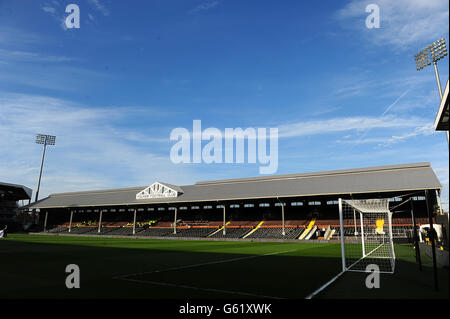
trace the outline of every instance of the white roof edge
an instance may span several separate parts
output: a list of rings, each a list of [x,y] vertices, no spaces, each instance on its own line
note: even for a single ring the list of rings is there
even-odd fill
[[[440,122],[443,113],[446,102],[448,100],[449,88],[449,78],[446,83],[446,87],[445,87],[442,100],[440,101],[440,105],[435,119],[434,126],[435,130],[438,130],[439,120]]]

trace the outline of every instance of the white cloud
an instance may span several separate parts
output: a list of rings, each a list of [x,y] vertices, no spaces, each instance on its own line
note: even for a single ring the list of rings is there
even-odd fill
[[[45,6],[41,8],[43,9],[42,10],[47,13],[54,14],[55,14],[56,10],[54,7]]]
[[[407,139],[421,135],[428,135],[435,134],[436,132],[434,128],[434,123],[430,123],[416,128],[411,132],[407,133],[397,136],[393,136],[386,141],[385,140],[384,145],[395,144],[399,142],[403,141]]]
[[[107,72],[78,67],[66,62],[76,60],[71,57],[59,56],[49,56],[36,54],[29,52],[31,54],[19,54],[16,60],[12,59],[11,54],[8,55],[8,59],[4,59],[9,64],[4,67],[0,73],[0,83],[17,84],[35,88],[42,88],[61,91],[81,91],[89,88],[91,89],[106,79],[113,79],[115,75]],[[43,68],[41,64],[33,62],[48,62],[45,66],[45,74],[43,74]],[[52,62],[60,62],[58,63],[50,63],[52,59],[56,59]],[[31,63],[20,63],[26,60]]]
[[[404,49],[411,45],[421,45],[435,40],[448,33],[449,27],[449,3],[445,0],[380,0],[375,3],[380,7],[380,13],[381,25],[379,29],[367,29],[365,25],[365,20],[368,15],[365,11],[367,5],[374,2],[371,0],[353,0],[343,8],[336,12],[337,19],[343,22],[346,27],[364,32],[364,37],[379,45],[389,45],[393,46],[397,49]]]
[[[403,118],[395,116],[372,117],[355,116],[351,117],[332,118],[324,120],[305,121],[289,124],[279,126],[279,137],[294,137],[329,133],[340,132],[345,132],[353,130],[362,131],[377,128],[390,128],[417,127],[424,123],[423,119],[415,117]]]
[[[109,9],[98,0],[88,0],[91,5],[96,9],[101,12],[104,16],[106,16],[110,15],[110,13]]]
[[[0,60],[7,62],[18,62],[16,61],[23,62],[67,62],[75,60],[72,57],[60,56],[45,55],[38,53],[25,51],[0,49]]]
[[[0,31],[0,44],[4,47],[20,46],[21,47],[25,45],[36,45],[41,44],[48,41],[48,37],[44,34],[40,34],[28,31],[24,31],[20,29],[5,26],[1,26]]]
[[[412,76],[411,75],[405,76],[396,76],[384,79],[373,79],[373,74],[349,74],[342,74],[332,80],[332,93],[339,98],[347,98],[355,96],[364,96],[376,92],[378,97],[395,96],[398,98],[399,94],[398,92],[410,91],[412,88],[416,89],[434,81],[434,79],[429,77],[416,75]]]
[[[190,13],[194,13],[202,11],[206,11],[211,9],[217,6],[220,3],[217,1],[213,1],[209,2],[206,2],[201,4],[197,6],[188,12]]]
[[[412,131],[399,135],[392,135],[389,137],[376,137],[364,138],[364,135],[358,139],[349,139],[344,136],[343,139],[338,139],[337,142],[340,143],[359,145],[360,144],[366,144],[375,143],[379,146],[386,146],[399,143],[411,138],[423,135],[427,136],[428,135],[436,134],[433,123],[429,123],[424,125],[416,127]]]
[[[44,171],[40,194],[44,196],[54,192],[148,185],[156,179],[178,184],[189,183],[195,180],[188,167],[172,164],[169,158],[169,145],[158,144],[146,140],[132,141],[138,137],[153,136],[149,129],[116,125],[133,117],[137,113],[125,107],[89,107],[61,99],[44,96],[2,93],[0,97],[0,142],[0,175],[4,181],[23,184],[35,189],[39,169],[42,146],[34,143],[35,134],[39,133],[56,135],[56,145],[48,148],[45,161]],[[154,119],[156,113],[148,108],[147,113],[141,108],[139,115]]]
[[[313,116],[323,116],[323,115],[336,112],[342,109],[341,107],[327,107],[320,109],[316,111],[311,114]]]

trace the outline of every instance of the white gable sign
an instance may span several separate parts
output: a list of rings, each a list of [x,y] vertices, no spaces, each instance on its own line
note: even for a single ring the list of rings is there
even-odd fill
[[[143,199],[160,198],[177,197],[179,192],[169,187],[158,182],[153,183],[153,184],[141,191],[136,195],[136,199]]]

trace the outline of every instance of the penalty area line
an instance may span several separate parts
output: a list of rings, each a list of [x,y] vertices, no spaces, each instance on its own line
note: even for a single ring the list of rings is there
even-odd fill
[[[177,267],[173,267],[161,270],[157,270],[146,272],[137,273],[114,276],[113,279],[124,279],[128,277],[134,276],[145,275],[156,273],[179,270],[197,267],[215,264],[232,262],[237,261],[250,259],[255,258],[268,256],[281,254],[296,251],[296,249],[294,250],[290,250],[286,251],[269,253],[261,255],[257,255],[235,258],[215,261],[196,264],[190,265],[181,266]]]
[[[277,299],[286,299],[284,298],[271,296],[261,295],[243,292],[226,290],[210,288],[205,288],[190,286],[186,285],[151,281],[134,279],[124,278],[119,278],[119,279],[127,281],[142,283],[154,285],[164,286],[168,287],[181,288],[197,290],[210,292],[226,294],[240,295],[250,297],[258,298]]]

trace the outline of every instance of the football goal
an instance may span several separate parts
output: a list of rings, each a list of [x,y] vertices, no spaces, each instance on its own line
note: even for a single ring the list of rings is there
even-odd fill
[[[377,265],[380,273],[394,273],[395,267],[395,255],[392,234],[392,214],[389,210],[389,204],[388,199],[375,199],[353,200],[339,199],[340,234],[343,271],[353,271],[366,272],[367,265]]]
[[[338,232],[341,244],[342,267],[342,271],[318,289],[306,297],[306,299],[311,299],[329,286],[347,271],[360,272],[365,272],[394,273],[395,267],[395,256],[392,232],[392,214],[389,209],[389,199],[374,199],[348,200],[339,198],[339,218],[340,226]],[[367,268],[370,264],[373,267]]]

